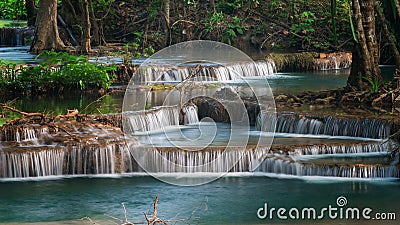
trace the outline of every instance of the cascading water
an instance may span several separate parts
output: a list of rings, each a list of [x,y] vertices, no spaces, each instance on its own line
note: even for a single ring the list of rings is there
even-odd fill
[[[383,144],[379,142],[375,143],[361,143],[345,145],[320,145],[304,146],[296,148],[293,152],[293,155],[315,155],[338,154],[348,154],[371,153],[377,153],[382,152],[382,153],[391,151],[394,147],[394,143],[390,142],[383,143]]]
[[[204,149],[193,151],[180,149],[173,147],[155,147],[139,145],[134,138],[126,139],[118,129],[96,125],[78,125],[73,123],[66,122],[61,130],[42,126],[3,126],[1,130],[0,161],[0,178],[15,178],[72,175],[113,174],[143,172],[141,166],[146,167],[148,172],[167,173],[178,173],[182,172],[191,173],[205,172],[209,173],[232,172],[252,172],[286,174],[300,176],[322,176],[356,178],[375,178],[400,177],[398,165],[386,162],[377,162],[360,161],[349,159],[335,161],[325,157],[356,157],[361,154],[379,153],[383,155],[396,147],[394,143],[390,141],[382,143],[378,140],[367,141],[353,141],[326,144],[291,146],[273,146],[271,151],[266,148],[255,151],[253,147],[241,148],[208,147]],[[343,119],[327,117],[315,117],[301,116],[294,114],[278,115],[278,130],[302,133],[320,134],[326,132],[330,134],[347,134],[365,137],[383,138],[389,135],[388,125],[382,121],[366,119],[360,120]],[[152,131],[172,125],[179,125],[180,113],[182,113],[184,124],[198,124],[197,107],[194,105],[186,105],[179,110],[176,106],[158,108],[137,113],[127,117],[132,124],[132,129],[146,124],[146,131]],[[144,165],[139,165],[132,155],[132,148],[140,149],[140,156],[145,158]],[[358,130],[363,126],[371,130],[365,131]],[[326,158],[315,160],[315,156]],[[327,128],[334,125],[334,129]],[[70,130],[66,134],[63,130]]]
[[[181,111],[184,116],[184,122],[180,125],[194,124],[199,122],[197,110],[197,106],[193,105],[188,105],[181,108],[177,106],[164,106],[155,108],[148,110],[138,111],[126,113],[124,118],[129,126],[125,132],[133,133],[155,131],[159,131],[171,126],[177,126],[181,124],[179,119]]]
[[[357,178],[389,178],[387,177],[400,178],[400,171],[398,166],[388,165],[366,165],[362,164],[354,165],[350,164],[346,165],[321,165],[309,163],[307,164],[291,161],[287,159],[277,158],[272,157],[266,159],[255,172],[271,173],[292,175],[301,176],[325,176],[334,177]]]
[[[195,105],[189,105],[185,107],[184,106],[182,110],[184,115],[184,125],[195,124],[199,123],[198,112],[198,107]]]
[[[32,40],[33,34],[33,30],[29,28],[20,28],[22,27],[13,28],[3,27],[5,28],[0,28],[0,46],[21,46],[30,44],[28,43],[30,42],[25,42],[30,39]]]
[[[328,57],[327,58],[317,59],[313,60],[315,61],[314,70],[335,70],[348,68],[351,66],[352,62],[352,58],[351,54],[347,53],[338,53],[335,55],[328,55]]]
[[[127,124],[131,126],[127,128],[126,132],[130,133],[145,132],[152,131],[161,130],[166,127],[171,126],[175,126],[179,125],[179,108],[176,106],[165,106],[159,107],[154,109],[141,111],[132,112],[125,115],[124,119],[128,120]]]
[[[154,65],[155,66],[141,66],[133,78],[134,83],[157,82],[181,82],[189,78],[191,78],[196,81],[228,81],[240,79],[242,77],[255,77],[260,76],[262,77],[270,75],[276,72],[276,68],[274,62],[270,59],[265,61],[258,61],[254,63],[240,63],[224,65],[205,65],[199,68],[187,66],[177,67],[170,67]]]
[[[268,149],[260,149],[256,151],[252,149],[231,148],[209,147],[199,151],[182,150],[171,148],[162,149],[158,148],[144,148],[140,149],[141,155],[145,157],[146,160],[142,166],[147,169],[147,172],[158,173],[179,173],[183,172],[188,173],[196,173],[200,172],[213,173],[220,173],[228,171],[233,172],[246,172],[253,171],[258,163],[261,163],[262,159],[269,151]]]
[[[158,173],[196,173],[200,172],[217,173],[228,171],[233,172],[255,172],[284,174],[300,176],[324,176],[354,178],[373,178],[400,177],[398,165],[370,164],[351,164],[329,165],[314,163],[306,163],[295,160],[290,156],[272,153],[267,149],[261,149],[261,151],[255,151],[251,149],[238,149],[210,148],[200,151],[188,151],[171,148],[146,148],[132,145],[131,148],[140,148],[141,155],[146,158],[145,165],[140,165],[147,168],[147,172]],[[104,146],[87,146],[83,145],[70,147],[49,147],[31,150],[27,152],[11,150],[0,152],[0,177],[5,178],[39,177],[41,176],[105,174],[143,172],[130,154],[128,146],[119,144]],[[261,165],[257,168],[254,166],[262,161]],[[292,155],[297,153],[295,149]]]
[[[41,138],[48,133],[48,127],[44,126],[45,127],[39,126],[34,126],[18,127],[16,130],[14,127],[8,126],[3,126],[0,130],[0,141],[12,141],[16,142],[27,141],[34,141],[39,139],[37,138]]]
[[[109,174],[131,172],[137,171],[137,166],[131,158],[128,147],[123,144],[110,144],[105,146],[95,145],[57,146],[35,147],[30,147],[29,150],[14,149],[12,148],[0,151],[0,178],[14,178],[33,177],[50,176],[71,175],[104,174]]]
[[[258,115],[256,125],[257,129],[260,130],[262,126],[268,126],[262,123],[268,123],[272,118],[276,120],[276,133],[283,133],[307,134],[320,135],[343,136],[382,139],[388,138],[390,131],[390,125],[384,121],[373,119],[364,118],[362,119],[336,118],[331,116],[315,117],[308,115],[303,115],[292,113],[279,113],[276,115],[260,114]]]

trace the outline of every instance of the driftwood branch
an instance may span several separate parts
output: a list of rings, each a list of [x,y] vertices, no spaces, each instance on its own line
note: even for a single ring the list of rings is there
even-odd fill
[[[137,224],[155,225],[160,224],[167,225],[170,223],[174,224],[181,223],[190,224],[190,221],[193,221],[199,218],[193,218],[193,215],[200,209],[204,206],[205,206],[205,210],[207,210],[207,204],[208,200],[205,196],[205,200],[201,202],[201,204],[193,210],[190,216],[186,218],[180,219],[176,219],[164,220],[160,218],[157,216],[158,210],[158,203],[159,199],[158,195],[157,195],[152,205],[153,205],[153,212],[154,213],[150,214],[143,213],[146,222],[130,222],[127,218],[127,213],[126,208],[124,203],[121,203],[123,207],[124,215],[124,219],[120,219],[110,215],[105,215],[107,216],[114,220],[115,221],[108,221],[119,225],[139,225]],[[80,220],[87,220],[92,224],[99,224],[89,218],[89,217],[85,217]],[[114,222],[117,221],[119,222]]]
[[[0,106],[4,109],[14,112],[27,117],[39,117],[43,118],[46,116],[42,113],[36,112],[30,113],[21,111],[15,108],[9,106],[5,104],[0,104]]]

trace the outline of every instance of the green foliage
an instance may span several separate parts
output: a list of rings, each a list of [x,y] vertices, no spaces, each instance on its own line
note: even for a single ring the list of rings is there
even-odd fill
[[[222,41],[227,41],[230,45],[232,39],[237,37],[239,35],[243,35],[244,32],[246,27],[240,24],[240,23],[242,20],[243,19],[236,17],[238,16],[234,16],[231,22],[228,22],[226,26],[227,28],[224,32],[222,39]]]
[[[220,23],[224,20],[224,14],[221,12],[217,12],[215,13],[205,21],[206,28],[205,31],[210,32],[217,28]]]
[[[310,0],[297,0],[289,1],[271,0],[267,6],[267,16],[272,19],[288,26],[288,30],[296,35],[287,35],[291,46],[295,47],[302,46],[302,48],[309,50],[313,49],[320,50],[325,50],[332,45],[339,45],[351,37],[350,28],[349,20],[348,16],[350,13],[347,2],[349,0],[314,1]],[[353,42],[348,42],[347,46],[351,45]]]
[[[38,65],[33,67],[21,66],[14,64],[1,63],[0,68],[9,68],[3,71],[0,82],[0,86],[9,89],[26,92],[30,90],[37,91],[55,90],[59,88],[70,88],[75,89],[77,88],[82,90],[92,88],[108,88],[116,77],[107,72],[117,69],[115,66],[103,65],[89,63],[87,56],[74,56],[64,52],[57,53],[47,51],[37,56],[43,61]]]
[[[130,65],[133,58],[134,59],[143,58],[147,58],[151,56],[151,55],[155,53],[155,49],[151,46],[146,45],[146,43],[143,36],[144,36],[144,32],[134,32],[135,38],[133,42],[128,43],[124,44],[123,48],[117,53],[116,52],[116,56],[120,56],[123,60],[123,64],[128,65]],[[154,34],[157,35],[159,34]]]
[[[222,12],[218,12],[214,13],[207,19],[205,23],[206,27],[205,32],[209,33],[216,30],[217,32],[221,32],[222,36],[221,41],[229,43],[227,44],[231,44],[233,38],[235,38],[239,35],[243,35],[246,28],[246,26],[241,24],[242,18],[240,18],[236,16],[231,16],[227,15]]]
[[[216,3],[216,7],[222,11],[224,13],[229,14],[233,14],[239,9],[244,7],[249,8],[253,8],[257,7],[260,3],[260,1],[256,0],[226,0],[222,1],[215,1]]]
[[[14,20],[25,19],[26,15],[24,1],[18,0],[4,0],[0,1],[0,18],[3,19],[10,20]]]
[[[295,23],[291,26],[290,30],[295,33],[305,33],[303,34],[314,32],[315,30],[313,26],[313,22],[314,23],[316,18],[313,12],[309,11],[305,11],[300,14],[301,15],[297,14],[293,16],[299,21],[299,23]]]
[[[357,43],[358,43],[358,39],[356,34],[355,31],[354,25],[352,19],[351,11],[351,7],[350,3],[351,4],[350,0],[348,0],[347,4],[348,8],[348,12],[350,24],[351,29],[354,41]]]
[[[371,92],[373,93],[377,93],[381,84],[378,77],[374,77],[372,80],[366,77],[362,76],[359,77],[362,79],[363,79],[368,82],[371,86]]]

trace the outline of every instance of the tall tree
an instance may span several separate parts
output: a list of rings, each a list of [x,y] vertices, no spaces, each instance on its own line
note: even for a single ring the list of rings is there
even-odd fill
[[[379,53],[375,29],[375,8],[376,0],[352,0],[352,6],[354,26],[357,39],[353,53],[353,62],[351,72],[347,82],[348,87],[358,90],[366,90],[370,89],[371,82],[381,83],[382,81],[379,68]]]
[[[37,54],[44,50],[49,50],[60,51],[66,48],[59,35],[57,21],[57,0],[40,0],[39,5],[38,12],[35,25],[35,32],[34,39],[31,45],[30,52]]]
[[[89,14],[89,9],[88,0],[81,0],[82,21],[82,28],[81,47],[81,51],[84,53],[88,53],[92,50],[91,49],[90,30],[91,26]]]
[[[164,26],[165,42],[165,46],[171,45],[170,44],[170,0],[164,0],[164,15],[165,21]]]
[[[384,17],[380,11],[378,13],[379,18],[383,18],[380,20],[384,27],[383,28],[389,42],[394,53],[395,63],[398,69],[400,70],[400,29],[399,30],[400,24],[400,2],[397,0],[381,0],[380,2],[382,5],[383,10],[384,8]],[[390,34],[394,34],[393,36]],[[388,28],[387,30],[385,29]]]

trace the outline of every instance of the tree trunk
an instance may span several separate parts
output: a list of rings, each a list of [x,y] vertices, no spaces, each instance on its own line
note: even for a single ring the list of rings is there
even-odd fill
[[[59,36],[57,21],[57,0],[40,0],[38,12],[35,25],[35,32],[34,39],[31,45],[30,52],[37,54],[44,50],[48,50],[59,51],[64,50],[65,46]]]
[[[90,52],[91,51],[90,36],[90,26],[91,28],[89,13],[88,0],[82,0],[82,24],[82,28],[81,47],[81,51],[86,54]]]
[[[25,3],[25,7],[27,15],[27,25],[30,27],[35,25],[36,15],[35,0],[26,0]]]
[[[375,9],[377,13],[377,18],[378,18],[383,29],[383,32],[391,47],[394,54],[395,63],[398,70],[399,68],[400,70],[400,55],[399,50],[396,45],[395,41],[391,35],[388,27],[386,23],[386,20],[378,4],[377,4]]]
[[[382,5],[384,9],[385,14],[384,12],[386,18],[387,18],[391,25],[393,31],[397,40],[400,40],[400,32],[399,28],[400,26],[400,6],[398,1],[388,0],[382,0]]]
[[[164,9],[165,23],[164,28],[165,42],[165,46],[169,46],[170,44],[170,0],[164,0]]]
[[[371,82],[381,83],[382,79],[380,75],[379,64],[379,53],[375,30],[375,13],[374,8],[376,3],[375,0],[352,0],[353,18],[356,33],[358,41],[353,52],[353,60],[351,73],[347,82],[347,86],[357,90],[367,90],[371,88]]]
[[[384,17],[388,23],[390,27],[388,29],[393,33],[396,40],[393,40],[392,36],[391,35],[389,41],[394,43],[390,43],[392,46],[395,56],[395,62],[398,70],[399,68],[400,70],[400,61],[399,57],[396,56],[396,50],[393,48],[396,47],[398,53],[399,51],[400,53],[400,28],[399,30],[400,24],[400,4],[398,1],[388,0],[381,0],[384,11]]]
[[[96,46],[98,46],[102,44],[100,34],[100,30],[99,26],[94,10],[92,0],[89,0],[90,12],[91,21],[92,29],[92,35],[91,39],[92,43]]]

